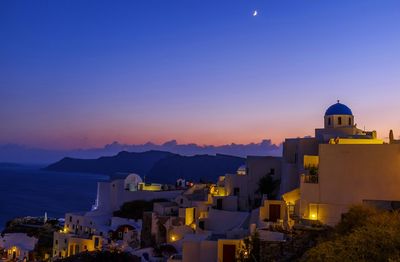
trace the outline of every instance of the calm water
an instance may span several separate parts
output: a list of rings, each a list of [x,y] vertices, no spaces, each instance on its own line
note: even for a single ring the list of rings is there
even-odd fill
[[[46,211],[48,216],[57,218],[64,217],[64,212],[86,211],[90,209],[95,200],[97,191],[97,182],[108,180],[108,176],[90,174],[74,173],[63,173],[39,170],[41,168],[36,166],[4,167],[0,167],[0,229],[4,228],[6,221],[18,216],[43,216]]]

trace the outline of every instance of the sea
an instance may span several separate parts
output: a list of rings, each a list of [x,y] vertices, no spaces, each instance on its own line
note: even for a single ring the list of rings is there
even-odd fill
[[[46,211],[48,217],[55,218],[64,218],[65,212],[70,212],[89,211],[94,203],[96,198],[97,190],[97,182],[110,180],[108,176],[98,174],[76,173],[56,172],[42,170],[43,166],[23,165],[0,165],[0,230],[4,228],[7,221],[16,217],[27,216],[44,216]]]

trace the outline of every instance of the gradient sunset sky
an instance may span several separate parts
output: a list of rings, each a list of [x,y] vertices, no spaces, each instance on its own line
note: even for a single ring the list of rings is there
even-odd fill
[[[148,141],[160,143],[174,138],[183,143],[214,144],[258,142],[267,137],[279,144],[286,137],[300,137],[313,134],[315,127],[322,127],[325,109],[339,99],[353,110],[358,127],[377,130],[381,138],[386,138],[391,127],[397,137],[400,132],[400,0],[337,0],[333,1],[239,0],[193,0],[91,1],[81,0],[25,1],[3,0],[0,4],[0,144],[13,143],[45,148],[85,148],[103,145],[116,140],[122,143],[144,143]],[[252,17],[253,10],[258,10],[258,16]]]

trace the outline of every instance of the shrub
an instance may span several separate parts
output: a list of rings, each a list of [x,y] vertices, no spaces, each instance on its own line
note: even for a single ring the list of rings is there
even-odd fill
[[[344,215],[342,220],[335,229],[337,230],[336,235],[330,239],[319,244],[315,247],[309,250],[303,257],[303,261],[397,261],[400,257],[400,213],[396,211],[395,212],[381,211],[366,207],[357,206],[350,209],[348,213]]]

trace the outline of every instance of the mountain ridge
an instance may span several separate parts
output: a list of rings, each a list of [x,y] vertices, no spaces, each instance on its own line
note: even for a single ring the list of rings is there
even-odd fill
[[[236,172],[237,168],[245,163],[245,159],[240,157],[223,154],[210,155],[208,154],[200,154],[192,156],[185,156],[165,151],[152,150],[143,152],[132,152],[122,151],[113,156],[105,156],[94,159],[84,159],[65,157],[61,160],[45,167],[44,170],[60,172],[77,172],[103,174],[114,176],[118,173],[136,173],[141,176],[146,176],[146,181],[150,182],[167,183],[174,183],[179,178],[183,178],[194,181],[215,181],[218,177],[227,173],[232,173]]]

